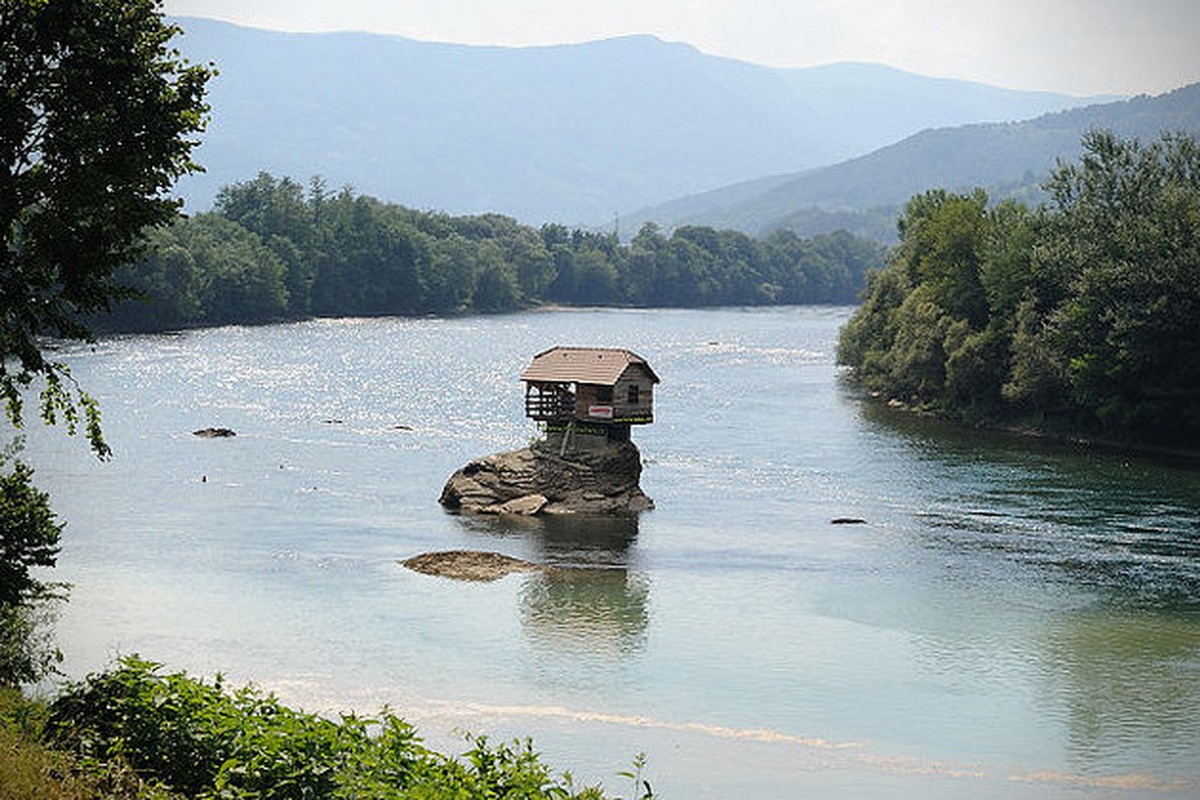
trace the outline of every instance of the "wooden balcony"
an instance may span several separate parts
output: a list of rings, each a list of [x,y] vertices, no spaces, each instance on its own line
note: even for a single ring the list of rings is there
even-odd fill
[[[532,419],[542,421],[557,421],[571,419],[575,414],[576,395],[568,388],[560,384],[527,384],[525,400],[525,415]]]

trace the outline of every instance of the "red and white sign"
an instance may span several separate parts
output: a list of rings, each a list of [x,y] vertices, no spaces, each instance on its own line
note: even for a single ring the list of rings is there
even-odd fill
[[[611,405],[592,405],[588,407],[588,415],[593,418],[612,419],[615,411]]]

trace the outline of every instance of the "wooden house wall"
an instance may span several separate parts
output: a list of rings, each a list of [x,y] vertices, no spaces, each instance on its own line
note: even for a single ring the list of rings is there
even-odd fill
[[[613,387],[613,395],[614,417],[618,419],[641,418],[652,418],[653,408],[653,382],[645,372],[639,369],[629,368]],[[630,386],[636,386],[638,390],[637,403],[630,403],[628,399]]]
[[[589,408],[596,405],[604,405],[613,407],[613,418],[619,420],[632,418],[652,420],[653,406],[653,390],[654,382],[646,371],[637,365],[631,365],[621,376],[612,388],[593,384],[578,384],[576,394],[576,417],[582,420],[592,419],[589,415]],[[638,390],[638,398],[636,403],[629,403],[629,391],[631,386],[636,386]]]

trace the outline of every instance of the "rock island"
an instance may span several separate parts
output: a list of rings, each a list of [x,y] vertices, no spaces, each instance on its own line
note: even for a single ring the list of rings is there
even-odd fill
[[[538,354],[520,376],[525,385],[525,414],[541,424],[545,436],[527,448],[477,458],[454,473],[444,487],[439,501],[448,508],[471,513],[512,514],[634,514],[653,507],[653,501],[640,489],[641,458],[630,436],[631,426],[653,423],[653,394],[659,379],[644,358],[627,349],[606,348],[556,347]]]

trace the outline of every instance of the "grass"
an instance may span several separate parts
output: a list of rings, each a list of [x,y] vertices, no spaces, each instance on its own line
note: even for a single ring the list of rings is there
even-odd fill
[[[50,708],[46,703],[24,697],[18,689],[0,687],[0,800],[173,800],[179,796],[148,784],[123,762],[115,760],[104,766],[83,762],[67,751],[47,746],[41,739]]]

